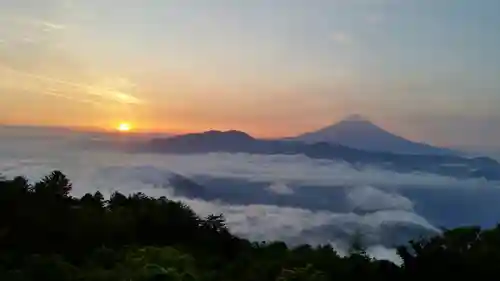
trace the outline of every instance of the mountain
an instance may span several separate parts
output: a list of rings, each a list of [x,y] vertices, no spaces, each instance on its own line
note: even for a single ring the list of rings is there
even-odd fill
[[[433,155],[423,154],[398,154],[390,152],[379,152],[362,150],[341,145],[324,142],[314,143],[308,143],[300,141],[280,140],[266,140],[256,139],[246,133],[237,131],[209,131],[207,132],[183,135],[167,138],[157,138],[137,148],[142,152],[178,154],[199,154],[220,152],[227,153],[242,153],[268,155],[303,155],[315,159],[327,159],[343,161],[359,166],[374,166],[403,173],[423,172],[444,175],[459,178],[484,178],[488,180],[500,180],[500,164],[495,160],[484,157],[469,158],[452,155],[437,154]]]
[[[372,151],[382,151],[398,153],[413,154],[435,154],[439,155],[446,154],[455,154],[452,150],[432,146],[427,144],[411,141],[391,133],[377,126],[365,118],[359,115],[353,115],[335,124],[313,132],[306,133],[292,139],[309,143],[322,142],[326,142],[339,144],[355,148]]]
[[[214,152],[218,151],[225,152],[238,152],[250,149],[256,144],[254,138],[244,132],[236,131],[228,131],[224,132],[212,130],[206,132],[189,134],[167,138],[155,138],[148,143],[149,148],[158,149],[162,151],[167,150],[171,152],[187,153],[210,152]]]

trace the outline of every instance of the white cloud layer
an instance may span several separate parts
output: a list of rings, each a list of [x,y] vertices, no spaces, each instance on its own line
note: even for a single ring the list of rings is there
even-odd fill
[[[283,240],[293,244],[302,243],[330,243],[344,253],[349,245],[349,239],[357,232],[361,232],[367,244],[369,253],[375,257],[399,261],[394,251],[390,246],[394,243],[402,243],[418,235],[440,232],[437,228],[417,212],[415,203],[408,197],[399,192],[410,189],[426,190],[459,188],[463,189],[480,188],[485,184],[478,180],[461,180],[429,174],[402,174],[370,167],[359,169],[344,163],[326,160],[315,160],[302,156],[265,156],[241,154],[173,155],[138,154],[124,154],[113,152],[76,149],[71,144],[78,136],[61,134],[54,137],[44,135],[14,137],[0,133],[3,141],[0,145],[0,174],[7,176],[24,175],[35,181],[56,168],[68,175],[74,186],[73,194],[77,196],[98,190],[108,196],[115,190],[126,194],[141,192],[151,196],[166,196],[172,199],[184,201],[200,215],[223,213],[229,226],[234,233],[256,240]],[[232,203],[225,198],[199,199],[179,194],[176,186],[171,186],[171,179],[176,173],[189,178],[222,178],[245,182],[264,183],[263,189],[248,192],[248,203]],[[251,197],[277,198],[281,201],[308,195],[307,186],[317,186],[316,190],[345,190],[345,212],[326,209],[311,209],[292,205],[264,204]],[[322,198],[328,204],[339,204],[336,195],[326,194]],[[249,187],[236,185],[232,186],[232,191]],[[208,187],[207,193],[215,192]]]

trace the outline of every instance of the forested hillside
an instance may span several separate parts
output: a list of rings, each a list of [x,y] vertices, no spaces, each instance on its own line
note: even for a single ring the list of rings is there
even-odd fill
[[[411,242],[398,248],[398,253],[404,261],[400,267],[389,262],[373,260],[366,255],[361,242],[354,238],[350,256],[342,257],[329,245],[314,247],[307,245],[291,248],[281,242],[255,242],[237,237],[229,232],[222,215],[213,215],[203,218],[194,213],[187,205],[164,198],[151,198],[141,194],[126,196],[116,192],[107,200],[101,193],[88,194],[80,198],[70,197],[71,183],[61,172],[55,171],[37,183],[31,184],[24,178],[0,179],[0,280],[48,280],[52,281],[81,280],[103,281],[108,280],[194,280],[221,281],[238,280],[253,281],[278,280],[282,281],[356,280],[363,278],[381,280],[404,280],[431,277],[441,273],[448,277],[471,274],[496,277],[500,272],[500,228],[485,230],[473,227],[446,231],[440,236],[425,240]]]

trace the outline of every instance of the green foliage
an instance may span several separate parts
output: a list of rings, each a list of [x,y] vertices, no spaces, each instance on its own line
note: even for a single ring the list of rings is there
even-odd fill
[[[183,281],[255,281],[300,281],[351,280],[367,278],[379,280],[401,280],[430,277],[443,272],[449,278],[473,274],[496,276],[500,275],[500,226],[490,230],[482,230],[475,227],[446,230],[439,236],[411,242],[397,249],[404,263],[400,267],[385,261],[377,261],[368,257],[363,244],[362,233],[356,232],[351,242],[350,257],[340,257],[330,245],[314,247],[307,245],[290,248],[283,242],[253,242],[233,236],[227,227],[223,215],[211,215],[204,218],[198,217],[187,205],[164,198],[151,198],[141,193],[128,196],[115,192],[107,201],[101,193],[87,194],[80,198],[70,197],[71,183],[62,172],[55,171],[32,186],[25,177],[17,177],[11,180],[0,178],[0,280],[27,281],[35,280],[68,281],[76,280],[103,281],[158,281],[162,280]]]
[[[281,273],[277,280],[278,281],[326,281],[327,279],[324,273],[315,269],[309,264],[307,266],[298,268],[290,269],[284,269]]]
[[[368,257],[366,252],[366,248],[364,244],[362,233],[358,230],[357,230],[352,237],[349,249],[349,255],[352,256],[358,256],[366,258]]]

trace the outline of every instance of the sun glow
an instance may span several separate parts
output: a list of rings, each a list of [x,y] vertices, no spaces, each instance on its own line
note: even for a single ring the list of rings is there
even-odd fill
[[[128,123],[120,123],[116,129],[120,132],[127,132],[131,131],[132,128],[130,124]]]

